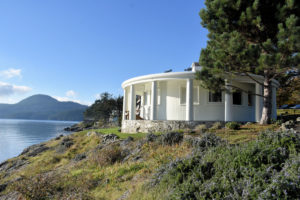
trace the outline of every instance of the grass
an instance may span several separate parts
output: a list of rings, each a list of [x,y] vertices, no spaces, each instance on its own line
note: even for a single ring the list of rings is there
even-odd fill
[[[119,199],[126,191],[130,191],[129,199],[140,199],[139,192],[144,190],[144,184],[160,166],[178,158],[184,157],[191,153],[192,147],[186,143],[171,146],[152,143],[145,143],[138,154],[142,159],[139,161],[134,161],[118,162],[102,166],[94,162],[91,155],[95,148],[102,143],[102,139],[96,135],[87,136],[88,132],[93,131],[103,134],[108,134],[112,133],[118,135],[121,139],[125,139],[130,136],[134,138],[134,142],[126,148],[130,150],[135,149],[138,144],[139,140],[147,135],[144,133],[131,134],[119,132],[119,128],[115,128],[105,129],[87,130],[72,134],[69,137],[73,140],[74,144],[63,153],[57,153],[55,148],[60,144],[61,140],[49,140],[46,144],[50,149],[35,157],[30,157],[20,156],[31,162],[26,167],[8,176],[4,177],[0,174],[0,184],[22,177],[33,178],[40,174],[54,172],[58,178],[58,183],[59,187],[73,191],[73,190],[82,189],[81,193],[87,193],[94,199]],[[273,130],[279,127],[275,125],[269,125],[263,126],[255,124],[241,126],[241,130],[232,130],[224,129],[215,130],[216,134],[221,137],[228,140],[232,144],[248,142],[255,139],[260,131],[268,129]],[[79,162],[74,162],[73,159],[76,155],[86,153],[87,158]],[[198,134],[190,134],[196,136]],[[99,153],[103,152],[100,149]]]
[[[98,133],[105,134],[115,134],[121,138],[119,139],[125,139],[129,137],[129,136],[134,138],[137,139],[142,138],[147,135],[145,134],[147,133],[137,133],[133,134],[127,133],[122,133],[119,131],[119,127],[115,127],[113,128],[99,129],[85,130],[81,132],[79,132],[80,135],[84,135],[88,133],[89,132],[94,131]]]
[[[230,144],[234,144],[248,142],[252,140],[256,139],[260,132],[267,130],[274,130],[278,129],[278,125],[272,124],[268,125],[250,124],[248,125],[242,125],[240,128],[240,130],[234,130],[223,128],[224,129],[215,130],[216,135],[220,136],[222,138],[227,140]]]
[[[277,115],[300,115],[300,109],[277,109]]]

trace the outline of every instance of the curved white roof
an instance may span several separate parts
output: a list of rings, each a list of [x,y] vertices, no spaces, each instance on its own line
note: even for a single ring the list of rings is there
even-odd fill
[[[183,72],[172,72],[153,74],[147,75],[135,77],[127,80],[122,83],[122,88],[124,88],[130,85],[135,84],[147,82],[154,81],[162,80],[181,79],[187,79],[194,78],[195,76],[195,72],[193,71],[187,71]]]
[[[122,83],[122,87],[124,90],[124,88],[133,84],[143,83],[147,82],[156,81],[168,80],[183,79],[188,79],[195,78],[196,71],[200,71],[202,67],[197,64],[199,63],[194,63],[190,66],[192,71],[176,72],[170,72],[154,74],[147,75],[135,77],[127,80]],[[244,81],[251,82],[255,83],[254,79],[263,83],[264,79],[264,77],[259,75],[253,74],[251,74],[252,79],[244,74],[239,74],[241,75],[234,75],[237,77],[233,78],[233,79],[237,81]],[[275,86],[279,88],[279,83],[277,80],[273,79],[272,81]]]

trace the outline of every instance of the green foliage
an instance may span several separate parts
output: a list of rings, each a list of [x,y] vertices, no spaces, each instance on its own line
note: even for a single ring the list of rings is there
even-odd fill
[[[265,1],[261,0],[205,0],[206,7],[200,11],[200,16],[202,20],[202,25],[209,30],[207,47],[201,50],[199,62],[204,69],[197,73],[197,78],[201,80],[204,87],[216,91],[225,90],[224,84],[226,79],[234,78],[236,74],[243,74],[255,79],[251,74],[263,75],[264,79],[264,83],[260,80],[255,81],[265,85],[264,95],[265,97],[264,109],[270,110],[271,106],[271,78],[277,78],[281,76],[285,76],[288,70],[300,68],[300,17],[299,19],[300,7],[296,0],[287,1],[283,0],[274,1],[270,0]],[[268,112],[267,119],[263,118],[263,121],[269,122],[271,112]]]
[[[168,165],[161,169],[162,173],[158,173],[159,181],[157,188],[165,188],[166,185],[172,189],[169,194],[169,199],[300,199],[299,191],[300,187],[300,135],[290,132],[264,132],[259,136],[257,140],[246,144],[234,146],[224,145],[215,145],[211,147],[205,148],[185,159],[178,160]],[[202,143],[207,144],[208,142]]]
[[[225,124],[226,128],[234,130],[239,130],[240,128],[240,124],[237,122],[229,122]]]
[[[223,126],[221,122],[215,122],[210,129],[213,130],[217,130],[222,128]]]
[[[105,92],[100,95],[100,99],[96,100],[94,104],[92,105],[85,111],[84,116],[86,120],[101,121],[105,122],[104,123],[108,122],[111,117],[117,117],[120,124],[120,122],[122,114],[123,101],[123,97],[120,96],[116,98],[113,98],[112,94]]]
[[[198,133],[205,133],[208,129],[206,125],[204,124],[199,124],[201,125],[197,125],[195,128],[195,132]]]

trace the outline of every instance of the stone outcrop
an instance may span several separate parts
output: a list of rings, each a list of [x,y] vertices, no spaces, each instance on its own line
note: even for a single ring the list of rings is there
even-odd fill
[[[144,133],[165,132],[188,129],[194,129],[197,125],[201,124],[205,124],[208,126],[206,127],[211,127],[214,122],[216,121],[171,121],[151,120],[124,120],[122,123],[122,132],[127,133],[138,133],[140,132]]]

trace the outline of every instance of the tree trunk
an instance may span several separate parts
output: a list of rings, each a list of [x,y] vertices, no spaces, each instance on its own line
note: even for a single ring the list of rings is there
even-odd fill
[[[264,98],[263,99],[263,105],[262,116],[260,122],[260,124],[270,124],[271,120],[272,108],[272,86],[271,81],[267,76],[264,81],[264,85],[263,94]]]

